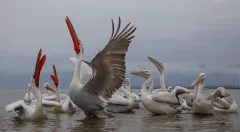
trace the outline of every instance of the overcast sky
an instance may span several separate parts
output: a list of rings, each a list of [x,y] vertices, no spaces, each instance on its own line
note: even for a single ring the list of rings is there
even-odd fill
[[[65,23],[65,16],[69,16],[79,37],[83,43],[84,49],[84,58],[89,61],[94,57],[96,53],[104,47],[108,41],[111,34],[111,18],[117,23],[119,15],[122,19],[122,23],[127,25],[128,21],[137,26],[136,35],[129,48],[127,55],[127,70],[144,69],[148,69],[153,72],[157,72],[157,70],[146,57],[150,56],[163,63],[165,67],[165,75],[169,77],[167,82],[172,83],[180,82],[179,86],[191,83],[187,81],[179,81],[180,78],[191,78],[192,82],[198,73],[205,72],[208,78],[208,84],[223,83],[236,84],[240,84],[240,55],[239,51],[240,47],[240,0],[200,0],[196,1],[188,0],[154,0],[148,1],[130,0],[112,1],[114,0],[94,1],[89,1],[73,0],[69,1],[59,0],[50,0],[33,1],[29,0],[19,1],[14,1],[6,0],[0,2],[0,14],[1,18],[0,25],[0,58],[1,62],[0,69],[0,81],[1,87],[26,87],[34,68],[36,56],[39,49],[43,48],[43,53],[47,55],[47,61],[43,69],[41,84],[45,80],[51,82],[49,75],[51,72],[51,64],[55,64],[59,73],[62,73],[61,78],[68,78],[60,82],[65,87],[67,87],[71,78],[74,66],[68,58],[75,55],[71,39]],[[210,76],[214,75],[217,76],[221,75],[221,81],[216,78]],[[181,75],[179,78],[174,77]]]

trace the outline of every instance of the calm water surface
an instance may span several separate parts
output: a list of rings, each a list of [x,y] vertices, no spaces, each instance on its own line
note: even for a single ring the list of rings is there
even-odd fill
[[[140,109],[137,109],[130,113],[122,114],[115,114],[116,118],[106,119],[85,119],[85,116],[82,111],[80,111],[72,115],[68,114],[56,114],[52,112],[54,108],[45,108],[48,118],[48,119],[42,122],[38,122],[22,121],[15,118],[16,116],[15,112],[9,113],[5,112],[4,106],[14,101],[18,100],[23,99],[25,92],[24,90],[17,90],[11,89],[10,91],[6,90],[0,90],[0,131],[13,132],[17,131],[28,132],[49,132],[47,131],[57,132],[79,131],[86,132],[109,132],[113,131],[124,132],[166,132],[164,131],[183,132],[191,131],[198,132],[219,132],[240,131],[240,117],[236,114],[223,114],[217,113],[212,116],[199,116],[193,115],[187,111],[183,111],[183,114],[170,115],[158,116],[153,116],[143,108],[143,107],[140,103]],[[228,90],[233,96],[235,100],[239,103],[240,101],[240,90]],[[208,94],[214,90],[204,90],[204,94]],[[61,93],[67,93],[67,89],[61,89]],[[138,93],[140,90],[133,90],[133,92]]]

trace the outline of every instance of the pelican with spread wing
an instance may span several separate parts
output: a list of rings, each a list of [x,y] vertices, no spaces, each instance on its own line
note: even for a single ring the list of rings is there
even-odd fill
[[[125,64],[125,56],[128,49],[129,45],[134,37],[132,35],[136,29],[133,25],[129,29],[130,22],[124,29],[120,30],[121,24],[121,20],[119,17],[119,24],[115,33],[114,24],[112,20],[112,34],[110,39],[108,43],[103,50],[98,53],[92,60],[89,64],[92,69],[92,75],[90,80],[86,84],[82,84],[80,80],[80,74],[81,65],[83,57],[83,48],[81,43],[77,36],[77,35],[71,23],[70,19],[66,16],[66,22],[74,45],[74,49],[76,53],[77,57],[74,74],[71,82],[69,88],[69,95],[74,104],[76,104],[79,108],[83,110],[83,111],[87,117],[104,117],[102,116],[112,117],[112,115],[106,111],[105,106],[106,105],[103,100],[108,100],[116,90],[120,88],[125,78],[126,67]]]

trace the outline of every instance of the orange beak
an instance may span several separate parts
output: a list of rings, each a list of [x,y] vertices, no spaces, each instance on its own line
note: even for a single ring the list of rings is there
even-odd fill
[[[74,49],[77,55],[78,54],[80,53],[80,43],[76,33],[72,24],[69,18],[68,17],[67,15],[65,19],[65,20],[68,27],[68,29],[70,33],[74,46]]]
[[[57,92],[55,90],[48,85],[46,86],[46,90],[54,92]]]

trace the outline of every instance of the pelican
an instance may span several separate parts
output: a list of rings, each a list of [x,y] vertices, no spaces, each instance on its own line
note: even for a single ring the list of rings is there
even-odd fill
[[[184,96],[181,103],[182,107],[182,110],[192,110],[192,107],[188,106],[187,102],[186,101],[186,97],[188,96]]]
[[[33,99],[34,101],[35,97],[31,91],[30,93],[31,87],[29,83],[28,85],[28,93],[26,93],[24,97],[24,101],[28,103],[29,104]]]
[[[112,95],[112,98],[110,98],[108,103],[106,107],[107,111],[118,113],[130,112],[131,111],[135,108],[137,107],[138,103],[134,98],[130,92],[126,89],[123,87],[122,87]]]
[[[140,102],[141,101],[139,96],[137,94],[133,93],[132,94],[132,95],[136,101]]]
[[[213,102],[216,98],[221,97],[227,97],[230,95],[226,93],[227,94],[222,94],[220,90],[218,90],[212,94],[213,95],[207,97],[205,96],[201,93],[203,88],[205,84],[205,74],[203,73],[202,72],[196,80],[195,80],[191,86],[193,86],[198,85],[197,90],[196,98],[194,99],[193,104],[193,113],[196,114],[200,114],[204,115],[213,114],[214,107]]]
[[[25,100],[20,100],[7,105],[6,107],[5,105],[5,110],[8,112],[10,112],[14,110],[18,115],[20,119],[40,120],[46,119],[46,116],[43,110],[42,101],[42,95],[40,90],[39,89],[39,81],[41,70],[45,62],[46,58],[46,56],[41,57],[41,53],[42,51],[40,48],[36,63],[34,74],[32,77],[30,84],[30,86],[33,90],[34,94],[35,92],[37,102],[36,105],[28,105],[23,101]],[[58,105],[57,103],[56,105]]]
[[[175,86],[173,90],[171,86],[167,88],[166,87],[164,77],[164,68],[163,64],[150,57],[147,58],[155,65],[158,70],[160,74],[160,82],[161,88],[159,89],[155,89],[157,90],[152,91],[153,88],[152,87],[154,86],[150,87],[150,88],[153,94],[158,93],[159,93],[163,92],[165,95],[165,92],[169,92],[177,96],[175,96],[178,100],[179,101],[178,95],[180,95],[184,93],[188,93],[191,92],[187,89],[183,87],[179,86]]]
[[[232,95],[229,94],[227,90],[223,87],[218,87],[215,91],[214,93],[210,94],[210,96],[211,96],[218,91],[219,91],[222,93],[220,94],[225,96],[221,96],[220,97],[213,100],[214,110],[216,112],[232,113],[237,113],[238,111],[238,105],[232,96]]]
[[[28,94],[27,92],[24,98],[24,102],[25,102],[29,105],[36,105],[37,101],[33,93],[31,92],[30,91],[31,87],[29,83],[28,86]],[[51,95],[52,93],[50,92],[57,92],[53,89],[52,89],[48,83],[44,83],[44,89],[46,90],[47,94]],[[43,101],[42,104],[45,105],[49,106],[49,105],[51,106],[48,101]],[[43,94],[42,93],[42,98],[46,97],[47,96],[49,95]]]
[[[166,87],[164,77],[164,68],[163,64],[150,57],[147,58],[155,65],[155,66],[158,70],[160,74],[160,84],[161,88],[159,89],[153,90],[152,93],[165,92],[172,92],[175,88],[176,90],[174,91],[178,91],[179,87],[181,89],[185,89],[186,91],[186,88],[179,86],[175,86],[174,89],[170,86],[167,88]]]
[[[168,91],[165,85],[164,76],[164,72],[163,74],[164,68],[163,64],[150,57],[147,58],[155,65],[155,66],[158,70],[160,74],[160,84],[161,88],[159,89],[153,90],[152,93],[157,93],[163,91],[163,92],[167,92]]]
[[[131,94],[134,99],[136,103],[135,104],[135,108],[139,108],[139,106],[138,102],[140,102],[140,99],[138,95],[134,93],[131,92],[131,82],[129,78],[126,78],[124,82],[125,83],[125,87],[130,94]]]
[[[56,96],[56,101],[62,105],[60,106],[56,106],[54,107],[54,111],[57,113],[75,113],[78,109],[78,107],[74,104],[72,102],[69,97],[64,100],[60,100],[60,95],[59,84],[59,80],[56,69],[55,65],[53,63],[53,65],[52,68],[53,66],[54,75],[50,75],[51,78],[54,83],[54,84],[56,88],[57,93]]]
[[[47,92],[46,93],[48,94],[43,94],[43,100],[52,100],[50,101],[56,100],[57,95],[52,94],[52,92],[56,92],[56,90],[55,90],[51,87],[49,83],[44,83],[44,88],[45,88]],[[69,96],[65,94],[60,94],[60,100],[64,100],[68,98]]]
[[[193,101],[195,100],[197,93],[196,92],[192,92],[190,93],[184,96],[186,97],[184,99],[183,97],[184,103],[185,101],[187,106],[192,107],[193,105]]]
[[[134,93],[131,92],[131,82],[129,78],[125,78],[124,82],[125,86],[125,88],[130,95],[131,93],[131,95],[134,100],[134,108],[139,108],[139,103],[137,102],[141,102],[138,100],[140,100],[139,96]]]
[[[134,71],[130,71],[130,75],[131,74],[142,77],[146,80],[148,79],[148,77],[152,75],[151,72],[152,71],[146,70],[142,70],[142,72]],[[153,83],[150,82],[150,84],[146,86],[149,88],[149,92],[147,93],[151,94],[153,91],[153,86],[154,88]],[[139,92],[138,96],[141,97],[141,90],[140,93]],[[143,71],[143,75],[142,73]],[[141,101],[141,98],[140,99]]]
[[[53,92],[57,92],[52,88],[51,87],[49,83],[44,83],[43,85],[45,93],[46,94],[42,94],[42,98],[43,98],[54,95]]]
[[[108,43],[102,51],[98,52],[96,56],[92,60],[89,65],[92,69],[92,75],[90,80],[86,84],[82,84],[80,80],[80,76],[79,72],[80,72],[83,53],[83,48],[71,23],[70,19],[66,16],[66,21],[68,29],[71,35],[73,41],[74,47],[77,57],[74,74],[71,82],[69,88],[69,95],[74,104],[78,106],[84,112],[87,117],[97,117],[95,118],[114,117],[106,111],[104,100],[108,100],[116,90],[120,88],[124,80],[125,76],[126,69],[125,62],[125,56],[128,49],[130,43],[134,37],[132,35],[136,29],[134,26],[128,28],[130,23],[121,31],[119,31],[121,24],[121,20],[119,17],[119,24],[117,30],[114,35],[114,24],[112,20],[112,34],[110,39]]]
[[[167,91],[170,92],[174,89],[170,86],[168,86]]]
[[[188,94],[183,97],[182,102],[183,109],[188,110],[192,110],[193,102],[195,100],[197,92],[198,84],[197,84],[193,86],[194,88],[192,92]],[[204,75],[206,74],[202,73],[200,74],[199,75],[199,76]]]
[[[146,80],[142,86],[141,91],[141,101],[144,107],[150,112],[157,115],[170,114],[174,114],[179,112],[181,110],[179,109],[181,105],[179,101],[178,95],[183,93],[187,93],[189,92],[188,89],[184,88],[179,88],[172,91],[171,93],[166,91],[164,93],[163,91],[156,93],[151,93],[146,91],[146,88],[150,86],[153,82],[152,77],[149,71],[147,70],[143,71],[131,71],[130,73],[137,76],[140,76],[146,79]]]
[[[123,90],[117,90],[113,95],[109,102],[108,100],[107,111],[109,111],[118,113],[123,112],[128,112],[132,110],[132,103],[134,103],[134,108],[139,108],[139,105],[137,101],[141,100],[140,99],[139,96],[134,93],[131,93],[131,87],[130,80],[129,78],[125,78],[125,82],[124,80],[126,90],[123,91],[125,92],[120,92]],[[86,61],[84,61],[81,63],[80,76],[80,80],[81,84],[86,84],[87,81],[90,80],[90,79],[92,75],[92,69],[88,64],[87,66]],[[76,65],[77,58],[73,57],[70,57],[69,60],[70,60]],[[128,93],[132,94],[134,101],[132,101],[132,98],[128,97],[129,95],[130,94]],[[117,107],[117,106],[120,108],[119,110]],[[113,106],[116,105],[116,107]]]
[[[188,94],[185,95],[182,99],[182,108],[185,110],[192,110],[193,102],[195,99],[197,94],[198,84],[197,84],[193,86],[192,87],[194,88],[192,92]],[[203,73],[200,73],[199,76],[204,75],[205,77],[207,76]],[[193,82],[194,83],[196,80]]]

